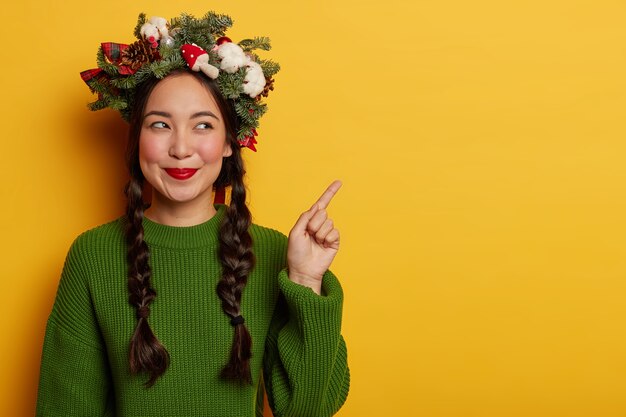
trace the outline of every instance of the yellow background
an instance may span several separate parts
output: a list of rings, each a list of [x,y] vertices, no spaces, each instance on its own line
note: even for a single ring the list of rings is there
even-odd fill
[[[87,2],[22,0],[4,4],[0,23],[1,166],[0,416],[33,415],[43,332],[67,249],[77,234],[122,213],[125,175],[121,159],[126,128],[112,111],[89,113],[84,106],[92,98],[77,73],[95,66],[95,53],[101,41],[131,42],[137,13],[172,17],[184,10],[201,16],[208,8],[234,16],[233,40],[254,35],[270,35],[275,49],[266,55],[283,64],[259,132],[259,153],[247,153],[251,207],[257,222],[287,232],[300,212],[307,209],[332,179],[341,178],[345,185],[332,204],[331,213],[342,233],[342,249],[333,266],[345,287],[344,333],[348,342],[352,381],[350,396],[339,416],[512,417],[626,416],[626,86],[626,4],[622,1],[462,1],[358,0],[186,2],[184,7],[172,0]]]

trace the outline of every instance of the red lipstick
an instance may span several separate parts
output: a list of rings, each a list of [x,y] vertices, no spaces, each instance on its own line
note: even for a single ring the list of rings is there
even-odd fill
[[[170,176],[178,180],[185,180],[192,177],[197,171],[197,169],[189,168],[165,168],[166,173]]]

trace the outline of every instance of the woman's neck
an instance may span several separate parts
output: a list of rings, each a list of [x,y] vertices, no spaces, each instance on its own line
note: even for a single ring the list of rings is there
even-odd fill
[[[144,213],[147,218],[157,223],[169,226],[182,227],[198,225],[207,221],[215,215],[216,211],[210,200],[200,199],[184,203],[174,202],[168,200],[164,201],[153,195],[152,204]]]

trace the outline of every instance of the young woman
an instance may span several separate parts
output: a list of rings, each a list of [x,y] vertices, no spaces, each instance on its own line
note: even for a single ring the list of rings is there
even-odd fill
[[[224,17],[209,13],[201,21],[183,15],[184,22],[174,20],[157,33],[157,44],[143,33],[145,27],[160,26],[140,16],[139,40],[160,53],[143,62],[143,67],[184,58],[185,66],[172,65],[168,74],[142,73],[142,64],[133,71],[144,79],[127,78],[125,92],[112,69],[105,73],[94,72],[101,101],[117,95],[127,101],[130,127],[127,161],[130,177],[126,192],[128,200],[126,216],[82,234],[76,239],[68,254],[45,336],[37,409],[37,416],[262,416],[263,389],[267,392],[275,416],[331,416],[341,407],[347,395],[349,383],[345,344],[340,334],[343,291],[329,267],[339,247],[339,234],[325,210],[341,184],[335,181],[297,221],[287,238],[279,232],[252,224],[246,201],[241,145],[251,138],[242,129],[261,103],[251,95],[225,99],[219,73],[200,69],[186,55],[193,44],[186,43],[198,27],[203,30]],[[212,203],[213,190],[231,186],[230,205]],[[222,71],[218,41],[206,63]],[[235,69],[243,84],[254,65]],[[124,66],[124,46],[120,58],[100,62],[104,65]],[[143,201],[145,184],[151,186],[151,205]],[[208,35],[221,35],[214,24]],[[241,116],[242,101],[249,112]]]

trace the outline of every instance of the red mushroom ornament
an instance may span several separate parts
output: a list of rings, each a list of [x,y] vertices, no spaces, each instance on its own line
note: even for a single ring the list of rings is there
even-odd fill
[[[190,68],[194,71],[201,71],[212,79],[216,79],[219,74],[219,69],[209,63],[209,56],[207,52],[195,44],[185,44],[181,46],[181,53]]]

